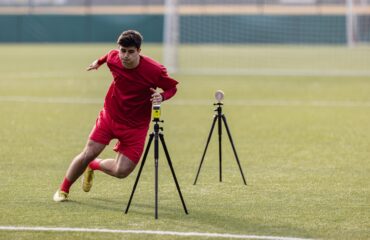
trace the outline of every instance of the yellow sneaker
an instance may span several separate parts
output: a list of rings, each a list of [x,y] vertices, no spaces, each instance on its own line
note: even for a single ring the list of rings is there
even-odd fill
[[[94,170],[93,170],[89,167],[87,167],[83,175],[82,182],[82,187],[83,191],[88,192],[89,192],[92,186],[94,177]]]
[[[61,202],[68,201],[68,193],[65,192],[58,189],[55,194],[54,193],[53,200],[56,202]]]

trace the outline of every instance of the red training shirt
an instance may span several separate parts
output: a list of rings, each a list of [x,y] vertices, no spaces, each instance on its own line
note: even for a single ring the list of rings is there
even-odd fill
[[[119,57],[119,50],[111,50],[108,54],[102,57],[98,61],[99,65],[104,64],[106,62],[113,76],[113,80],[105,98],[104,109],[107,111],[114,121],[136,128],[148,127],[151,119],[151,113],[152,103],[150,100],[152,93],[149,88],[155,88],[160,87],[164,92],[162,94],[164,100],[167,100],[173,96],[177,90],[176,86],[178,83],[177,81],[168,76],[166,68],[162,65],[149,57],[140,55],[140,61],[138,66],[133,69],[125,69]]]

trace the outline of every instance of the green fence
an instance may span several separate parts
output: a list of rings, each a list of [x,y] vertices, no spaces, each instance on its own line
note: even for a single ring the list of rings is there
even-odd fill
[[[135,29],[139,31],[144,35],[147,42],[161,42],[163,31],[163,15],[0,15],[0,42],[111,42],[116,40],[119,34],[124,30],[131,29]]]
[[[180,17],[180,34],[182,43],[307,43],[330,44],[344,44],[346,40],[345,15],[305,15],[301,16],[297,15],[284,16],[252,15],[190,15]],[[110,42],[115,41],[119,33],[128,29],[136,29],[143,34],[146,42],[159,43],[163,42],[163,15],[43,15],[29,14],[31,15],[0,15],[0,42]],[[370,30],[365,26],[369,26],[370,16],[363,16],[358,18],[361,33],[357,40],[370,41]]]

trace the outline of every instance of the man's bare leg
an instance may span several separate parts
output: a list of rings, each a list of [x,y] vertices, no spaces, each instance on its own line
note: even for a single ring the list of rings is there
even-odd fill
[[[85,171],[83,176],[82,187],[83,191],[88,192],[90,191],[93,184],[94,174],[94,170],[98,170],[102,171],[107,174],[119,178],[124,178],[128,176],[135,168],[136,164],[123,154],[119,153],[116,159],[108,159],[100,160],[96,159],[90,163],[88,168]]]
[[[92,140],[88,140],[88,141],[83,151],[78,155],[74,158],[67,171],[66,176],[67,179],[72,182],[76,181],[82,174],[87,167],[90,162],[97,158],[102,151],[103,151],[106,146],[106,145],[96,142]]]
[[[87,167],[89,163],[95,159],[104,149],[106,145],[96,142],[92,140],[88,140],[85,147],[83,151],[73,159],[68,169],[65,177],[60,187],[54,195],[53,197],[54,201],[58,202],[62,202],[68,200],[68,196],[69,190],[72,185],[82,174]]]
[[[100,161],[100,170],[104,172],[109,175],[119,178],[124,178],[128,176],[135,168],[136,164],[127,157],[121,153],[119,153],[116,158],[117,159],[105,159]]]

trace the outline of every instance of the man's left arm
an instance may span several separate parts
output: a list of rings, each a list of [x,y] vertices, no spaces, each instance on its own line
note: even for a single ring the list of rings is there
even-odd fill
[[[154,88],[150,88],[153,94],[151,96],[151,100],[153,103],[154,104],[159,104],[164,101],[169,99],[175,95],[177,91],[177,87],[175,85],[174,87],[163,91],[164,92],[158,93]]]
[[[174,87],[163,91],[164,92],[160,93],[162,97],[162,101],[163,101],[167,100],[171,98],[175,95],[177,91],[177,87],[175,85]]]
[[[154,90],[156,89],[152,89],[150,90],[154,93],[152,95],[152,99],[153,103],[160,103],[163,101],[168,100],[174,96],[176,94],[178,81],[175,80],[169,76],[165,67],[162,67],[161,71],[161,75],[157,83],[157,87],[161,88],[164,92],[158,93]]]

